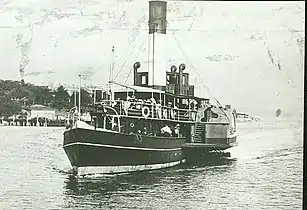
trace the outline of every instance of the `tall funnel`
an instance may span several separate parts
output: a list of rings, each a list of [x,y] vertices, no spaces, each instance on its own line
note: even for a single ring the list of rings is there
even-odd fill
[[[161,50],[161,45],[162,44],[166,34],[166,30],[167,20],[166,18],[167,14],[167,1],[149,1],[149,23],[148,21],[149,27],[149,37],[148,50],[149,48],[148,55],[148,61],[151,61],[151,67],[148,62],[148,84],[154,88],[157,86],[166,86],[166,79],[165,72],[166,66],[163,66],[163,59],[160,58],[164,57],[163,54],[163,50]],[[154,55],[158,55],[157,57]],[[163,49],[165,46],[162,47]],[[157,44],[157,49],[156,47]]]
[[[166,17],[167,11],[167,2],[163,1],[150,1],[149,4],[149,34],[154,34],[152,33],[158,32],[156,33],[166,34],[166,29],[167,21]]]

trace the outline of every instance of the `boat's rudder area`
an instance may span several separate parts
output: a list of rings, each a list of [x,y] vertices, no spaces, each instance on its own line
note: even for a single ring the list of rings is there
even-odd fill
[[[184,155],[188,161],[194,161],[205,160],[211,157],[230,157],[230,153],[223,151],[234,146],[238,143],[236,142],[237,134],[235,118],[235,110],[230,108],[230,106],[223,108],[217,108],[213,107],[205,108],[198,113],[200,117],[198,121],[192,126],[191,133],[192,134],[191,141],[184,144],[182,148]]]

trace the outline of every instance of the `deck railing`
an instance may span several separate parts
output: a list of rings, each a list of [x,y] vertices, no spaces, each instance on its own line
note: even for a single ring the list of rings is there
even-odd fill
[[[117,111],[119,116],[123,116],[148,119],[167,120],[175,121],[196,122],[196,117],[197,111],[190,109],[181,109],[168,106],[163,106],[159,104],[150,103],[142,102],[133,102],[121,100],[109,101],[111,100],[104,100],[104,101],[96,103],[96,105],[99,104],[109,106],[113,108]]]

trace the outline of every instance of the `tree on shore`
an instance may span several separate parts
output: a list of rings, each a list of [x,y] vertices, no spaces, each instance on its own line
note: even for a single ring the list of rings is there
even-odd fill
[[[91,104],[93,103],[93,99],[90,93],[88,93],[85,89],[81,88],[81,105],[82,107],[86,107]],[[77,99],[76,103],[78,107],[79,106],[79,102],[78,98],[79,96],[79,92],[75,92],[71,95],[70,100],[72,105],[74,104],[75,96],[76,93],[76,101]]]
[[[54,93],[54,96],[53,107],[59,109],[57,110],[65,109],[69,109],[71,107],[70,98],[70,97],[68,93],[64,87],[64,86],[60,85]]]
[[[38,86],[28,83],[16,81],[4,80],[0,80],[0,115],[10,116],[14,114],[19,114],[22,109],[28,109],[31,105],[38,104],[48,106],[59,110],[72,108],[74,105],[74,93],[71,97],[66,90],[63,85],[60,86],[54,91],[49,88],[45,86]],[[86,109],[89,105],[93,103],[93,97],[86,90],[82,88],[81,91],[81,106]],[[77,106],[78,104],[78,93],[76,93],[77,99]]]
[[[20,113],[22,109],[22,105],[17,101],[12,100],[8,97],[2,96],[0,96],[0,116],[8,117],[14,115],[14,114],[18,114]]]

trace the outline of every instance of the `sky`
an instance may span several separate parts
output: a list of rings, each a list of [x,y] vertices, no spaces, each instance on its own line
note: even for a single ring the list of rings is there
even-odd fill
[[[164,71],[174,65],[186,64],[186,72],[190,73],[190,83],[196,85],[196,94],[205,97],[212,96],[205,90],[195,72],[199,74],[214,96],[223,104],[230,104],[239,111],[247,112],[255,116],[275,116],[275,111],[280,108],[284,117],[301,117],[303,100],[305,28],[305,6],[303,1],[286,2],[282,1],[266,2],[168,1],[167,6],[167,35],[156,34],[156,76],[163,76]],[[78,73],[83,75],[82,85],[103,85],[109,80],[110,65],[114,60],[114,74],[117,82],[132,84],[131,68],[134,62],[141,61],[141,70],[147,71],[148,65],[148,51],[152,39],[148,34],[148,1],[140,0],[87,0],[0,0],[0,79],[20,80],[22,75],[26,82],[56,86],[62,84],[69,86],[78,83]],[[115,48],[114,59],[111,52],[112,46]]]

